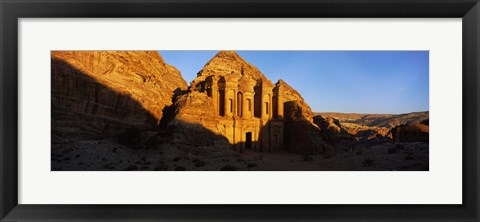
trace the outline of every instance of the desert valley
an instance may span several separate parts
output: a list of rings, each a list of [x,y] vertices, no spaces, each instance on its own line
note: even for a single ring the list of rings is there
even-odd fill
[[[205,64],[191,83],[187,84],[179,70],[165,62],[158,51],[51,51],[51,103],[52,111],[51,150],[51,170],[59,171],[238,171],[429,171],[429,111],[400,114],[370,114],[319,112],[311,109],[300,93],[285,81],[280,79],[271,80],[258,69],[233,51],[220,51]]]

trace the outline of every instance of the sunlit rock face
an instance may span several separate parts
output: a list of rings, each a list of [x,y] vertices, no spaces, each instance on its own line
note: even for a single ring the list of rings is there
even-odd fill
[[[70,112],[106,118],[132,124],[140,124],[154,125],[159,123],[164,113],[164,109],[172,104],[174,95],[182,90],[187,90],[187,84],[177,69],[165,63],[157,51],[52,51],[51,56],[51,71],[52,77],[51,81],[52,105],[53,110]]]
[[[246,61],[233,51],[221,51],[210,60],[198,74],[196,79],[192,81],[188,91],[185,95],[180,96],[175,104],[175,118],[171,123],[177,131],[174,137],[178,141],[184,141],[195,144],[207,140],[210,145],[225,147],[230,146],[236,150],[241,151],[248,149],[265,152],[280,151],[288,151],[302,153],[319,153],[325,150],[324,142],[320,130],[313,122],[313,113],[299,93],[281,79],[275,85],[255,67]],[[183,135],[191,129],[201,135],[205,135],[199,131],[199,126],[218,135],[224,136],[229,142],[213,137],[189,136]],[[295,104],[294,109],[287,104]]]

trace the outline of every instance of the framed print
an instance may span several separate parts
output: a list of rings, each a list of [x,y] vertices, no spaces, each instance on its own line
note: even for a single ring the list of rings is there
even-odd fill
[[[2,1],[1,112],[1,198],[0,213],[2,221],[42,221],[151,220],[166,221],[189,220],[357,221],[364,220],[405,221],[478,221],[478,105],[479,1],[321,1],[266,1],[252,2],[220,1],[47,1]]]

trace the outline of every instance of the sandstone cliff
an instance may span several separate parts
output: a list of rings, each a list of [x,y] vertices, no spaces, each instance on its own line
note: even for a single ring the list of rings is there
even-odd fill
[[[220,122],[214,108],[212,99],[205,94],[197,91],[192,91],[187,94],[181,95],[175,103],[175,117],[169,124],[171,130],[173,131],[172,140],[175,144],[184,144],[188,146],[213,146],[220,147],[225,149],[229,148],[229,142],[222,134],[220,130],[217,126]]]
[[[55,110],[71,112],[117,120],[132,124],[158,124],[162,117],[165,107],[172,105],[172,99],[175,93],[187,89],[187,84],[177,69],[165,63],[157,51],[53,51],[51,55],[52,91],[52,108]]]

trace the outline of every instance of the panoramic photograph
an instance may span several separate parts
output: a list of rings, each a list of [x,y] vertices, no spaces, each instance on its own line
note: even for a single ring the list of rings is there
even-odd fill
[[[154,50],[150,51],[51,51],[51,171],[429,171],[429,51],[292,51],[270,50]]]

